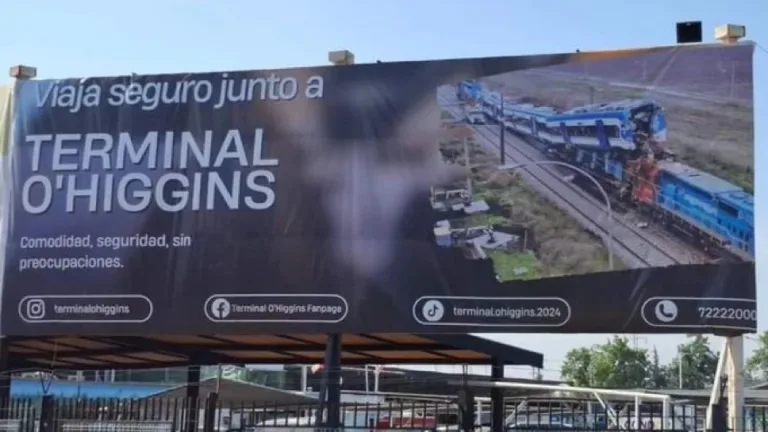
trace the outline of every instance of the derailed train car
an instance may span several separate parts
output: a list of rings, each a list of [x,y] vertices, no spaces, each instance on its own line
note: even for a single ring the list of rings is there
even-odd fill
[[[628,100],[583,106],[565,110],[514,101],[498,92],[481,91],[480,103],[489,121],[503,123],[505,129],[542,145],[549,156],[581,167],[596,177],[608,188],[617,192],[618,196],[647,213],[665,226],[700,244],[703,249],[717,255],[740,260],[753,260],[755,247],[753,197],[740,187],[718,177],[674,160],[674,155],[663,146],[667,139],[667,122],[663,107],[657,101],[646,99]]]

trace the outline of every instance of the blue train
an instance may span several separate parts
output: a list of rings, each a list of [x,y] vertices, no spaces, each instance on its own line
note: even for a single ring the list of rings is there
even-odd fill
[[[615,150],[634,152],[650,149],[657,150],[667,140],[667,127],[663,108],[656,102],[649,100],[627,100],[610,103],[583,106],[564,111],[560,111],[555,108],[530,104],[521,104],[505,97],[503,101],[499,92],[482,91],[480,96],[482,105],[487,115],[495,121],[503,121],[508,128],[536,139],[555,149],[579,149],[591,152],[608,152]]]
[[[472,80],[465,80],[460,82],[457,86],[457,99],[464,102],[468,102],[473,105],[480,100],[482,90],[482,86],[479,82]]]
[[[667,123],[663,107],[653,100],[642,99],[590,105],[564,110],[517,101],[503,96],[500,92],[488,91],[475,81],[464,81],[457,86],[457,94],[463,102],[478,103],[488,121],[503,124],[506,130],[528,138],[542,145],[547,154],[587,170],[608,187],[670,228],[685,234],[702,245],[705,250],[725,252],[730,256],[746,260],[754,260],[754,217],[752,196],[739,187],[715,176],[674,161],[674,155],[662,146],[667,140]]]
[[[755,247],[754,226],[754,207],[753,196],[747,193],[741,188],[721,178],[681,163],[668,160],[662,160],[647,168],[639,171],[632,193],[634,201],[644,210],[648,211],[662,224],[680,232],[697,241],[706,250],[719,250],[743,260],[753,260]]]

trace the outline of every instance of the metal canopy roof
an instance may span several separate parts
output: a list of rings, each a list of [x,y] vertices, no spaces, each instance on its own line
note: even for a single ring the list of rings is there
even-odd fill
[[[290,405],[304,405],[318,403],[318,398],[296,392],[269,387],[257,384],[226,379],[222,379],[218,383],[216,378],[209,378],[199,382],[199,399],[206,399],[210,393],[218,392],[218,399],[221,403],[234,405],[241,404],[257,404]],[[151,399],[162,398],[182,399],[186,397],[188,385],[184,384],[155,393],[145,398]]]
[[[66,369],[77,370],[121,368],[132,369],[214,364],[302,364],[323,363],[327,336],[322,334],[293,334],[289,335],[222,335],[200,336],[191,335],[117,336],[6,337],[9,351],[9,369]],[[346,365],[365,364],[489,364],[496,359],[508,365],[526,365],[542,368],[543,354],[464,334],[436,335],[398,334],[343,334],[342,339],[342,363]]]
[[[667,395],[679,400],[688,400],[696,402],[701,402],[708,401],[711,395],[711,389],[651,389],[649,390],[642,390],[650,393]],[[768,390],[756,389],[752,387],[750,388],[745,388],[744,393],[745,403],[760,405],[765,404],[768,399]]]

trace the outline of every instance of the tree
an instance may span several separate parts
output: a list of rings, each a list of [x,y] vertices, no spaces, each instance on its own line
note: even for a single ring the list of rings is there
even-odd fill
[[[570,350],[567,354],[561,368],[561,376],[563,380],[567,381],[576,386],[589,387],[593,386],[593,382],[590,369],[592,362],[593,353],[591,348],[585,347]]]
[[[663,365],[661,365],[656,347],[654,347],[651,357],[650,366],[649,365],[647,387],[654,389],[664,389],[669,388],[669,384],[667,368]]]
[[[580,348],[572,350],[567,354],[561,370],[562,378],[578,386],[584,386],[610,388],[636,388],[643,387],[647,382],[647,375],[650,364],[646,350],[633,349],[626,337],[615,337],[604,344],[594,346],[590,348]]]
[[[610,342],[598,346],[593,357],[594,380],[600,387],[611,388],[642,388],[646,382],[648,368],[649,364],[647,350],[634,349],[630,346],[628,338],[623,337],[614,337]]]
[[[682,384],[682,388],[691,389],[703,389],[711,387],[713,382],[717,366],[718,356],[710,349],[707,337],[699,335],[694,337],[691,341],[678,346],[678,355],[672,360],[667,369],[667,378],[669,383],[676,387]],[[682,376],[682,383],[679,382]],[[680,367],[682,363],[682,370]]]
[[[752,381],[763,382],[768,381],[768,332],[762,332],[758,337],[757,342],[757,346],[750,357],[747,360],[745,364],[745,375],[752,379]]]

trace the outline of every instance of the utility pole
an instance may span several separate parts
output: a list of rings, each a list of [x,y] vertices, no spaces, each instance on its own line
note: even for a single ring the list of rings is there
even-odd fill
[[[464,159],[464,167],[467,172],[466,185],[467,191],[470,196],[472,196],[472,176],[470,166],[471,157],[470,156],[469,138],[473,136],[473,130],[468,126],[464,125],[462,126],[455,126],[448,129],[446,137],[454,140],[461,141],[463,145]]]
[[[505,118],[504,96],[503,91],[500,91],[500,95],[501,103],[500,101],[501,112],[500,119],[501,117],[500,124],[500,164],[505,166],[506,162],[506,157],[505,134],[505,126],[504,122]]]
[[[220,395],[220,390],[223,372],[223,368],[221,364],[219,362],[217,369],[216,389],[216,393]]]
[[[308,371],[309,367],[306,365],[302,365],[301,368],[301,391],[302,393],[306,393],[308,388]]]
[[[469,140],[469,136],[464,136],[463,141],[465,157],[465,167],[468,173],[467,182],[467,191],[470,197],[472,196],[472,176],[470,166]]]
[[[683,389],[683,355],[682,346],[678,346],[678,371],[679,385],[679,389]]]

